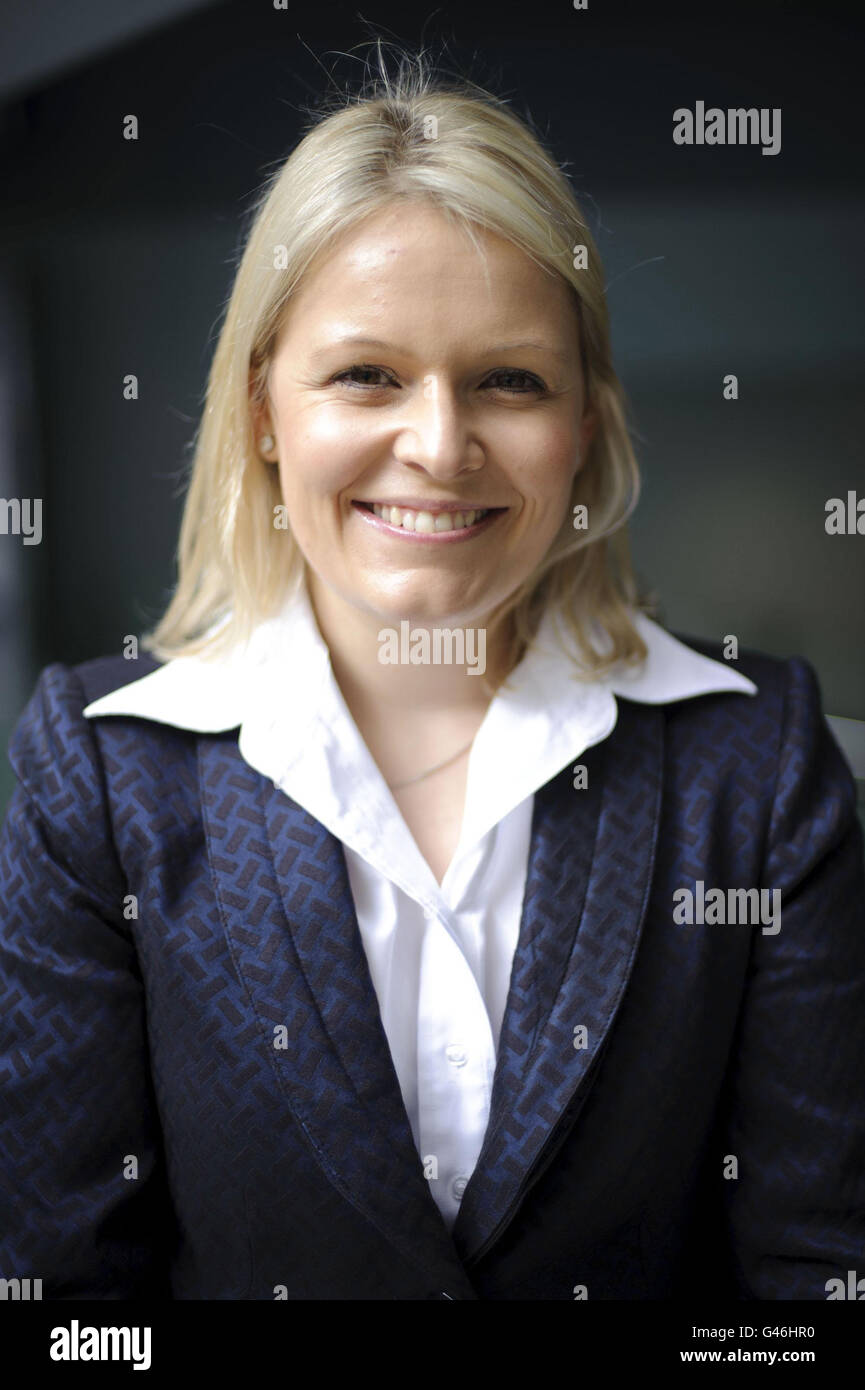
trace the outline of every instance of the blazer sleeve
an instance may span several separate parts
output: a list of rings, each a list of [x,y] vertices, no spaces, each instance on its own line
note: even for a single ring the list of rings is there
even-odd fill
[[[93,729],[80,712],[88,701],[75,670],[55,663],[45,668],[9,743],[9,757],[18,779],[0,835],[0,1278],[41,1279],[43,1299],[121,1299],[168,1296],[164,1244],[168,1218],[158,1122],[149,1073],[143,985],[123,903],[127,889],[113,840],[102,766]]]
[[[741,1297],[761,1299],[826,1299],[828,1279],[844,1280],[851,1269],[865,1278],[865,863],[853,776],[823,716],[818,682],[810,663],[795,657],[785,663],[788,677],[777,777],[764,859],[762,889],[780,890],[780,930],[774,935],[753,927],[752,956],[731,1076],[732,1101],[725,1153],[738,1159],[738,1178],[722,1180]]]

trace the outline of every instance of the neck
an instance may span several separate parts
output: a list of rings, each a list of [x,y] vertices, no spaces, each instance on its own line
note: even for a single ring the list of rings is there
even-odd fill
[[[318,626],[329,649],[334,673],[349,706],[377,710],[379,719],[390,712],[401,717],[486,708],[497,685],[507,676],[511,629],[508,624],[494,624],[483,619],[435,623],[425,619],[386,620],[348,605],[310,574],[307,587]],[[453,640],[441,635],[446,632],[455,634]]]

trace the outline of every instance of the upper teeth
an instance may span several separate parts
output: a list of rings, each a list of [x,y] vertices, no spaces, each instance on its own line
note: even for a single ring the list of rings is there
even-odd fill
[[[426,511],[416,511],[380,504],[371,504],[371,508],[377,516],[392,525],[419,532],[430,533],[455,530],[469,527],[484,517],[489,509],[433,513]]]

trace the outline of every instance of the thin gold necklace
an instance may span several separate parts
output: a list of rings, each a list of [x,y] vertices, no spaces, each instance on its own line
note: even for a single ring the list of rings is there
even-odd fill
[[[453,762],[472,746],[474,736],[463,747],[446,759],[416,776],[396,784],[391,783],[387,784],[391,790],[400,790],[424,779]]]

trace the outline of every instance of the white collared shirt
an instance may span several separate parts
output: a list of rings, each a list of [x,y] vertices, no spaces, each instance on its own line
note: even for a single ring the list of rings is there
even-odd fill
[[[650,652],[639,671],[575,682],[568,635],[548,614],[531,649],[490,704],[469,754],[464,814],[458,845],[440,886],[422,856],[343,699],[304,588],[287,598],[280,612],[257,626],[248,643],[219,658],[181,657],[87,705],[85,716],[132,715],[203,733],[239,728],[239,751],[247,761],[342,841],[359,928],[404,1104],[432,1194],[449,1229],[477,1160],[487,1124],[498,1043],[520,923],[527,872],[535,792],[591,746],[610,736],[617,719],[616,693],[654,705],[716,691],[757,692],[755,684],[737,672],[690,649],[641,613],[631,615]]]

